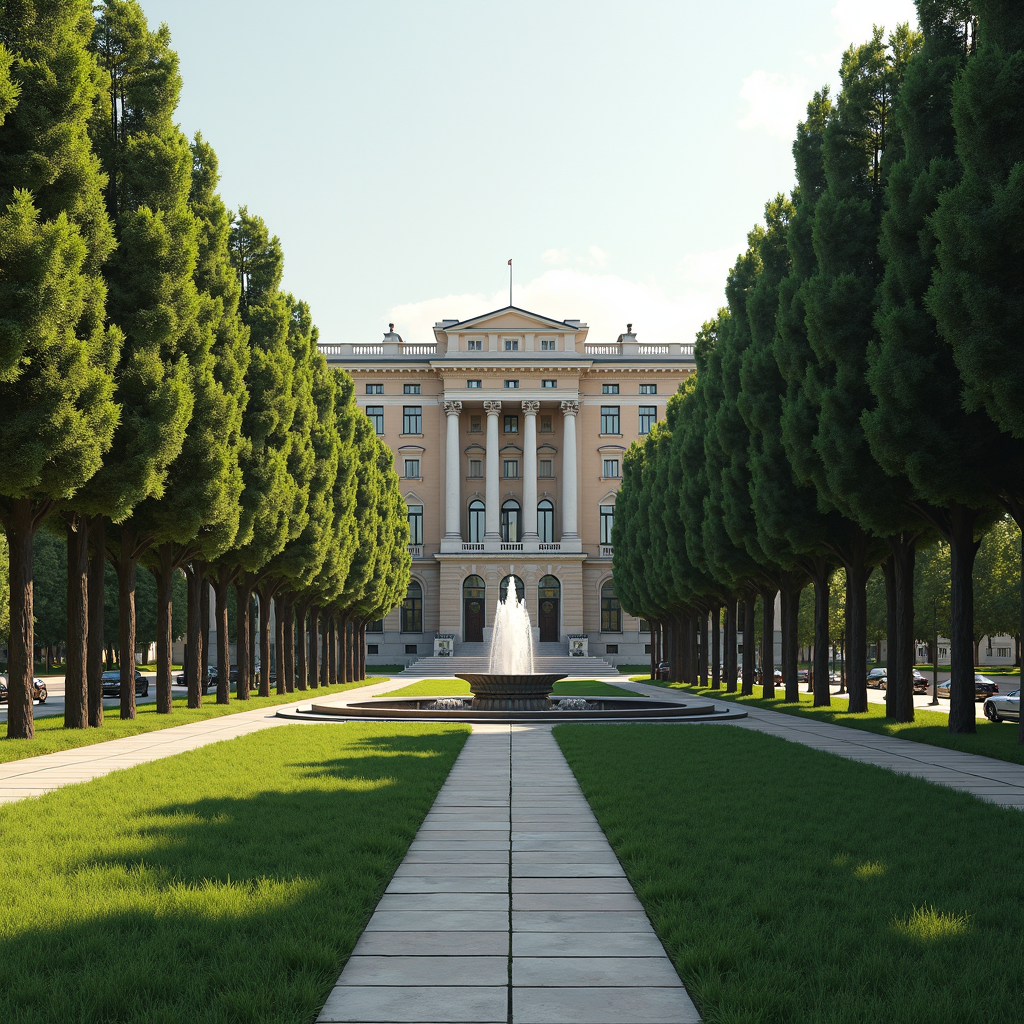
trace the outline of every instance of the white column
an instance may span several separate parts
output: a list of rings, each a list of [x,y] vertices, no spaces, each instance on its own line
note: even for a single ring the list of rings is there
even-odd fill
[[[501,409],[501,401],[485,401],[483,405],[487,415],[486,446],[485,515],[485,540],[500,540],[500,519],[499,462],[499,443],[498,420]]]
[[[562,498],[562,538],[577,538],[577,452],[576,419],[579,409],[579,402],[574,400],[561,401],[563,417]]]
[[[444,401],[443,407],[447,417],[445,496],[445,538],[457,540],[461,538],[461,464],[459,446],[459,418],[463,405],[462,401]]]
[[[538,540],[537,501],[537,464],[536,417],[540,407],[540,401],[522,401],[522,406],[525,416],[524,445],[524,486],[523,490],[524,500],[524,540]]]

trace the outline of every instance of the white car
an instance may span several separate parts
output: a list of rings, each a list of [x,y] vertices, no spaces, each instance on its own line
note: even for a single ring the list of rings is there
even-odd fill
[[[996,695],[988,697],[984,702],[983,709],[986,716],[991,722],[999,722],[1005,720],[1020,721],[1020,690],[1018,689],[1004,695]]]

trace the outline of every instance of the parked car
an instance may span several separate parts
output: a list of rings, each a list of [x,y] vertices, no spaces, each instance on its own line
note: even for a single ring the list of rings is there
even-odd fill
[[[873,668],[867,673],[866,682],[866,686],[882,689],[887,689],[887,668]]]
[[[975,701],[984,701],[989,697],[999,693],[998,684],[986,676],[979,674],[975,674]],[[950,697],[950,680],[946,680],[938,684],[937,689],[938,696],[948,698]]]
[[[216,685],[217,673],[217,669],[216,665],[209,665],[207,668],[208,685]],[[186,686],[187,682],[185,672],[181,670],[174,678],[174,685],[179,686]]]
[[[104,672],[101,677],[103,697],[120,697],[120,669],[112,669]],[[136,668],[134,679],[136,696],[148,697],[148,681]]]
[[[927,694],[930,687],[930,683],[928,679],[924,674],[917,670],[913,670],[913,675],[912,688],[914,693],[919,694]]]
[[[670,665],[668,661],[663,661],[658,664],[657,676],[658,680],[669,681],[670,677]]]
[[[1020,721],[1020,691],[1019,689],[1002,696],[998,695],[987,698],[984,704],[983,709],[986,716],[991,722],[1000,722],[1004,720]]]
[[[45,682],[40,677],[33,678],[32,693],[32,701],[41,704],[45,704],[48,696],[47,688]],[[6,676],[0,675],[0,703],[8,703],[8,681]]]

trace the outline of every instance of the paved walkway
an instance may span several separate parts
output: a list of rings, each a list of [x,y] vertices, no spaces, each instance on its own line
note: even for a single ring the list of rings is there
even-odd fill
[[[318,1022],[361,1022],[365,1024],[428,1022],[477,1022],[481,1024],[686,1024],[700,1019],[547,726],[477,725],[324,1006]]]

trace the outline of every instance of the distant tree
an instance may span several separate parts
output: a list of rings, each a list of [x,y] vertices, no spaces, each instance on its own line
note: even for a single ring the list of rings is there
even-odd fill
[[[1006,516],[995,523],[982,539],[974,567],[975,584],[974,625],[977,640],[1003,635],[1017,637],[1020,626],[1021,591],[1020,564],[1020,534],[1015,524]],[[976,648],[976,662],[979,653]]]

